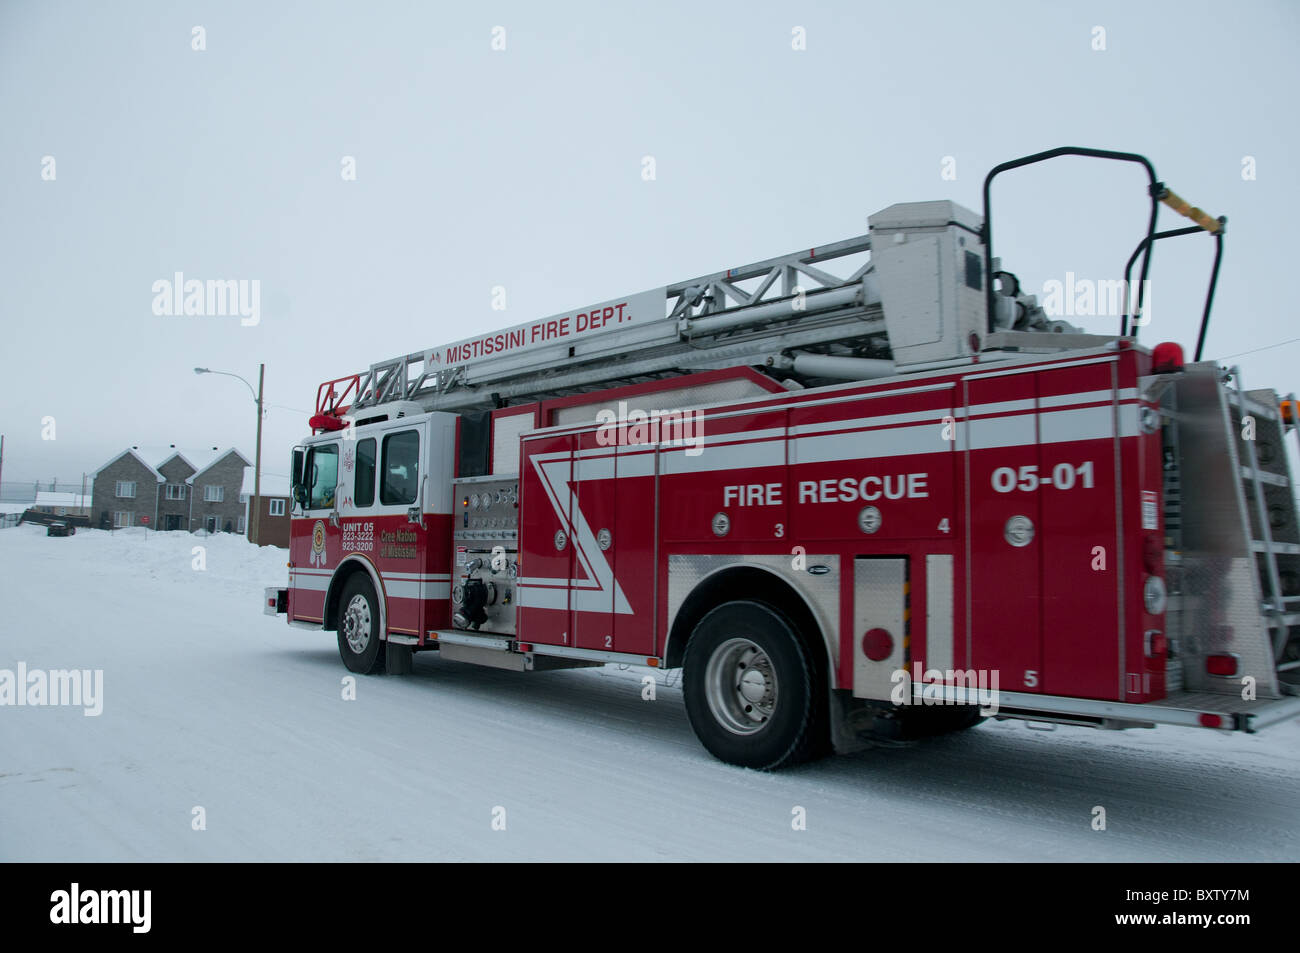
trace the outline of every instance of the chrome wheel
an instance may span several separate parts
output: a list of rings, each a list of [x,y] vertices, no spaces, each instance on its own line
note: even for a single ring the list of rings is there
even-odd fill
[[[710,711],[719,724],[735,734],[748,735],[757,732],[767,724],[775,712],[778,696],[778,682],[771,660],[757,644],[745,638],[732,638],[720,644],[708,660],[705,676],[705,695]]]
[[[366,649],[371,639],[371,614],[369,601],[363,594],[359,593],[352,597],[345,611],[342,622],[343,634],[350,650],[360,656]]]

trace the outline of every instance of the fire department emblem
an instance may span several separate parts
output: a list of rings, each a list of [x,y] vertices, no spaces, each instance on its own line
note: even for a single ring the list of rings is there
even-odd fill
[[[325,550],[326,535],[324,521],[317,520],[314,526],[312,536],[312,552],[310,560],[313,565],[324,567],[326,561]]]

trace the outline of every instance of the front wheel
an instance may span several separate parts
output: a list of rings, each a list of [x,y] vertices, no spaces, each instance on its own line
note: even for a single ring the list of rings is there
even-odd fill
[[[380,638],[380,618],[378,602],[372,585],[365,573],[354,573],[345,583],[341,597],[338,624],[338,644],[341,657],[348,670],[358,674],[372,674],[384,665],[384,644]]]
[[[695,733],[707,750],[723,762],[770,771],[808,758],[813,754],[815,698],[813,670],[792,624],[775,609],[759,602],[739,601],[722,604],[707,614],[697,625],[685,650],[683,687],[687,714]]]

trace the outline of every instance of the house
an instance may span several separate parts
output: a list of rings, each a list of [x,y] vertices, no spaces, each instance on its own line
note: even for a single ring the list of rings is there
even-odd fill
[[[165,477],[132,448],[127,448],[96,470],[92,495],[92,526],[106,529],[156,525],[157,505],[160,485],[166,482]]]
[[[186,481],[190,488],[190,527],[192,531],[204,530],[209,533],[226,532],[244,533],[245,508],[241,497],[245,470],[253,464],[235,449],[231,448],[216,453],[192,475]]]
[[[41,513],[59,516],[89,516],[91,509],[91,501],[90,496],[72,492],[52,491],[38,491],[32,509]]]
[[[292,508],[291,498],[287,478],[263,473],[261,477],[261,493],[260,504],[254,493],[254,473],[250,471],[245,474],[242,497],[246,500],[244,521],[250,541],[257,544],[288,548],[290,537],[290,515]],[[253,525],[252,516],[255,507],[260,509],[258,540],[252,539]]]
[[[168,531],[244,532],[244,505],[240,495],[245,471],[251,464],[236,448],[180,451],[173,447],[153,451],[132,446],[96,470],[92,502],[92,524],[104,528],[140,526]],[[149,464],[148,458],[161,460],[156,466]]]

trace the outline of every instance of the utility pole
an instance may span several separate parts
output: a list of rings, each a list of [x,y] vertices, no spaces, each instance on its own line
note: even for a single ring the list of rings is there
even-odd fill
[[[260,546],[260,513],[261,509],[260,482],[260,475],[262,451],[263,396],[264,372],[265,366],[263,362],[259,367],[259,381],[257,399],[257,441],[255,461],[255,479],[254,502],[251,524],[252,540],[256,546]]]
[[[257,424],[257,445],[255,461],[255,487],[254,491],[255,505],[251,507],[252,513],[250,524],[250,540],[260,546],[260,470],[262,439],[263,395],[264,373],[265,364],[259,364],[259,385],[255,393],[251,384],[240,376],[229,372],[215,371],[208,368],[195,367],[194,374],[211,373],[234,377],[244,383],[253,395],[256,404],[258,417]],[[191,493],[191,510],[193,497]]]

